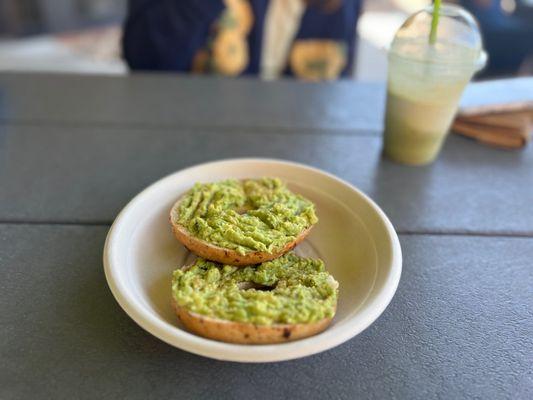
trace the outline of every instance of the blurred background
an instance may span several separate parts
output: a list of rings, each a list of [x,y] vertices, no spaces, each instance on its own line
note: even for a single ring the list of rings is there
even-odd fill
[[[121,55],[120,41],[122,36],[122,26],[127,10],[127,0],[0,0],[0,71],[44,71],[77,73],[126,74],[128,69]],[[480,23],[489,57],[489,65],[478,78],[533,75],[533,0],[465,0],[456,1],[475,15]],[[358,43],[354,66],[353,77],[358,80],[386,80],[386,47],[390,42],[395,32],[408,15],[431,2],[423,0],[368,0],[363,2],[363,9],[357,24],[357,37]]]

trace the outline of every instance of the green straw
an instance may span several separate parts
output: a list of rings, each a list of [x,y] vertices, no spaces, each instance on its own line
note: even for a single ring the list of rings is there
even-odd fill
[[[431,29],[430,33],[429,42],[432,45],[436,43],[437,37],[437,28],[439,20],[439,14],[441,2],[441,0],[434,0],[434,7],[432,17]]]

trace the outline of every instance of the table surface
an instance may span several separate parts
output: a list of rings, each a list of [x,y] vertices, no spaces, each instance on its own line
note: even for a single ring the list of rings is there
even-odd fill
[[[380,159],[384,85],[347,82],[319,84],[146,75],[119,77],[1,74],[0,83],[0,399],[36,398],[126,398],[130,399],[191,398],[377,398],[531,398],[533,394],[533,211],[533,148],[514,152],[490,149],[458,136],[449,136],[438,162],[426,167],[407,167]],[[105,237],[114,217],[130,198],[156,179],[182,168],[209,160],[243,156],[273,157],[307,163],[340,176],[365,191],[385,210],[398,231],[404,255],[404,268],[398,291],[384,314],[366,331],[335,349],[303,359],[280,363],[252,365],[215,361],[175,349],[144,332],[117,305],[105,283],[101,258]],[[533,96],[533,78],[470,85],[463,101],[469,104],[516,96]]]

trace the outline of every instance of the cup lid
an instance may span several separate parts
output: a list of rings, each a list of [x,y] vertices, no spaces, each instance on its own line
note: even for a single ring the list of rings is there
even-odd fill
[[[432,24],[434,8],[433,4],[411,15],[397,31],[389,49],[389,55],[406,58],[415,61],[438,64],[470,65],[480,69],[486,64],[487,56],[483,49],[483,42],[478,23],[468,11],[456,5],[444,4],[440,7],[436,29],[432,32]]]

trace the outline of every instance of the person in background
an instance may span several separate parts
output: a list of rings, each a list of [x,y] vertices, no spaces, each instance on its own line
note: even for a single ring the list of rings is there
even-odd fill
[[[130,0],[122,43],[124,56],[131,70],[178,71],[204,74],[211,73],[229,76],[250,75],[259,75],[267,79],[273,79],[284,75],[309,80],[329,80],[352,75],[355,46],[356,26],[361,4],[361,0],[212,0],[206,1],[162,0]]]
[[[533,74],[533,68],[529,65],[533,60],[533,0],[459,0],[459,4],[474,14],[478,21],[484,38],[485,47],[489,56],[487,66],[479,76],[485,77],[515,74],[521,72],[526,75]]]

